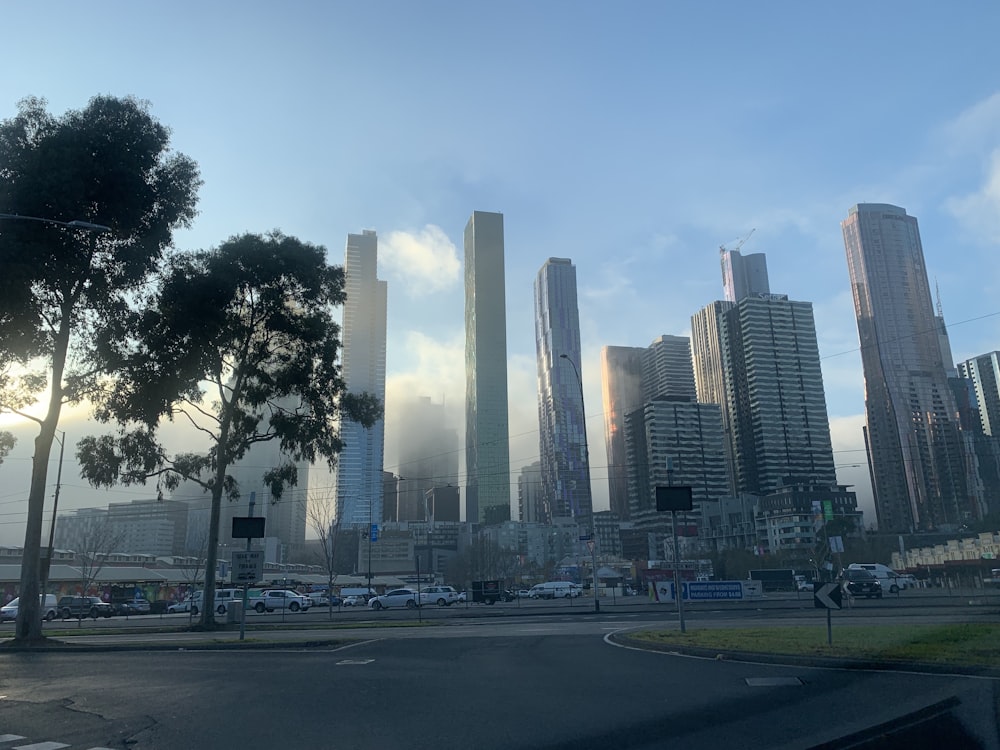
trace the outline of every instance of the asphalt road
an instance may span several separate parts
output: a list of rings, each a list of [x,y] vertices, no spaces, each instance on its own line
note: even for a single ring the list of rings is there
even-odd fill
[[[530,619],[509,635],[393,638],[370,641],[339,649],[0,654],[0,747],[165,749],[187,748],[436,748],[583,750],[675,748],[810,748],[848,736],[904,715],[927,744],[938,735],[952,747],[998,748],[995,719],[998,705],[994,681],[957,677],[754,665],[678,657],[611,646],[598,634],[528,632]],[[474,625],[424,629],[445,632]],[[930,745],[909,743],[908,750]]]

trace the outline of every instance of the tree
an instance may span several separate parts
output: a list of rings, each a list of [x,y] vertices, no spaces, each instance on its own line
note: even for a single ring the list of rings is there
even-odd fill
[[[333,584],[337,574],[337,564],[336,545],[339,528],[339,519],[335,519],[335,512],[336,498],[334,493],[328,491],[321,494],[314,494],[308,499],[307,518],[309,523],[320,543],[321,551],[319,555],[328,577],[327,594],[328,598],[329,616],[332,621],[333,609],[332,599],[333,595]]]
[[[116,527],[105,512],[90,519],[81,536],[80,549],[76,550],[76,559],[81,575],[81,595],[88,596],[91,588],[96,581],[110,554],[120,548],[125,538],[124,532]],[[82,609],[78,616],[78,627],[84,615]]]
[[[184,479],[196,482],[212,494],[202,624],[214,627],[214,590],[222,495],[232,500],[239,498],[239,486],[227,470],[255,444],[276,440],[288,462],[267,469],[262,475],[274,501],[279,501],[284,487],[297,481],[294,461],[326,460],[332,468],[342,446],[338,426],[341,419],[352,419],[368,426],[381,417],[382,405],[370,394],[346,394],[338,360],[339,328],[332,318],[332,308],[344,301],[344,269],[326,264],[325,249],[275,232],[267,235],[246,234],[234,237],[215,249],[172,257],[149,304],[120,317],[118,330],[108,329],[96,345],[110,376],[95,414],[99,420],[118,424],[118,434],[82,439],[77,454],[83,476],[96,486],[143,483],[155,478],[159,489],[173,490]],[[209,452],[168,454],[158,440],[157,426],[162,418],[184,420],[209,439]]]
[[[132,294],[145,283],[171,242],[174,229],[188,225],[195,215],[196,193],[201,183],[195,162],[169,150],[169,131],[149,114],[148,104],[132,98],[96,96],[81,110],[54,117],[46,111],[46,101],[32,97],[20,102],[17,116],[0,122],[0,207],[9,214],[0,224],[0,410],[32,419],[40,428],[35,441],[19,595],[21,600],[14,637],[20,642],[42,639],[38,602],[43,507],[49,459],[63,404],[82,401],[94,383],[95,370],[90,343],[103,322],[114,319]],[[99,222],[110,230],[97,234],[76,222]],[[39,417],[28,409],[43,392],[46,400]],[[10,219],[11,214],[44,219],[40,221]]]
[[[0,431],[0,464],[2,464],[4,459],[14,447],[16,443],[16,439],[13,434],[7,431]]]

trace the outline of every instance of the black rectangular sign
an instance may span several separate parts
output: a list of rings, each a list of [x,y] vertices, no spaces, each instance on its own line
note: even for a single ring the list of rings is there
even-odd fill
[[[693,510],[692,488],[688,486],[658,486],[655,488],[656,498],[656,510],[660,512],[667,511],[689,511]]]
[[[234,517],[232,520],[232,538],[264,538],[265,522],[265,517]]]

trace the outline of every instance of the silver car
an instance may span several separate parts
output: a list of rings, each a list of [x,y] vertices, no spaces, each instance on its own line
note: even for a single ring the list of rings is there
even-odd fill
[[[380,610],[384,608],[397,607],[404,607],[412,609],[418,607],[418,595],[416,591],[409,589],[396,589],[379,596],[374,597],[369,603],[369,607],[375,610]]]

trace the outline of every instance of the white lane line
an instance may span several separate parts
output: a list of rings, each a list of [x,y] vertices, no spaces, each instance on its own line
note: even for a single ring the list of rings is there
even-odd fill
[[[4,734],[0,736],[0,743],[7,743],[19,740],[25,739],[26,737],[12,734]]]
[[[337,662],[336,661],[336,665],[365,665],[373,662],[375,659],[344,659]]]
[[[61,750],[61,748],[66,748],[71,746],[65,743],[47,741],[28,745],[14,746],[12,750]]]

